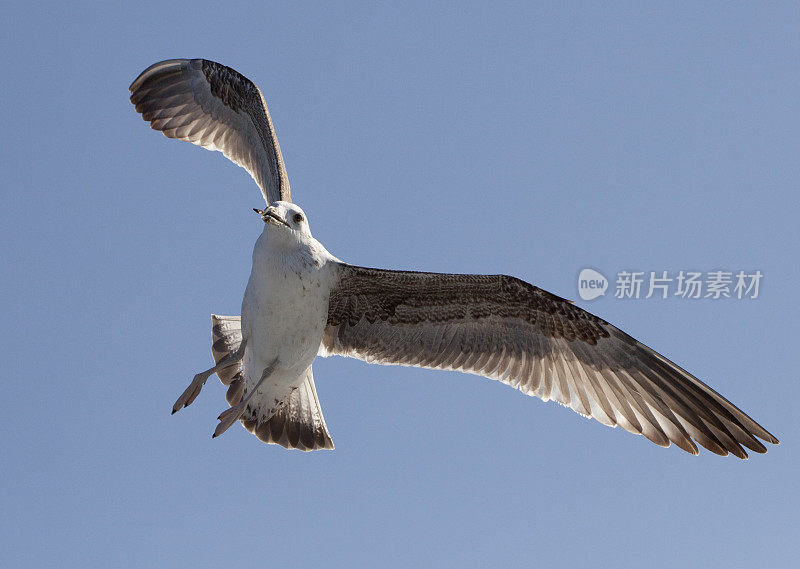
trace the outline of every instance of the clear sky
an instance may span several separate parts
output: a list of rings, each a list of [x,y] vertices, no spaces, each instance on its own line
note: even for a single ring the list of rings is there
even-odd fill
[[[387,4],[47,3],[37,8],[18,2],[5,5],[2,66],[3,346],[0,566],[9,567],[781,567],[798,555],[798,323],[800,9],[687,4],[667,8],[618,3],[498,6]],[[318,393],[337,450],[308,454],[265,445],[238,426],[212,441],[225,390],[213,377],[193,406],[172,417],[169,408],[194,374],[210,366],[210,313],[238,314],[261,221],[249,210],[263,203],[249,175],[220,156],[147,129],[128,101],[127,86],[148,64],[175,57],[204,57],[230,65],[260,85],[271,108],[296,202],[306,210],[313,233],[334,255],[357,265],[437,271],[512,274],[578,302],[669,357],[730,398],[783,441],[749,461],[665,449],[488,380],[460,374],[374,366],[334,357],[314,363]],[[588,266],[614,279],[617,271],[762,271],[758,299],[615,299],[612,291],[590,303],[578,299],[577,274]]]

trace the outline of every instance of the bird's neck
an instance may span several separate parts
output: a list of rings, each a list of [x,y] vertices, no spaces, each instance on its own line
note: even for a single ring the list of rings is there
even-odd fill
[[[253,253],[253,266],[262,266],[266,269],[278,270],[301,271],[324,267],[328,262],[337,260],[316,240],[310,236],[302,240],[287,239],[268,231],[264,231],[257,241]]]

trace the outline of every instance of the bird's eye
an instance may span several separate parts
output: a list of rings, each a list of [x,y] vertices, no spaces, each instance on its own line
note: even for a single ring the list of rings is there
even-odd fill
[[[293,220],[294,222],[299,224],[300,223],[303,221],[303,215],[299,213],[296,213],[293,218]]]

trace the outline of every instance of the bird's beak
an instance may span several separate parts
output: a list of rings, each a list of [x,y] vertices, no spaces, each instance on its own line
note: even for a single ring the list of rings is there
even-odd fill
[[[255,208],[252,210],[261,216],[262,220],[266,223],[281,224],[290,227],[288,223],[277,214],[272,207],[268,207],[266,210],[262,210]]]

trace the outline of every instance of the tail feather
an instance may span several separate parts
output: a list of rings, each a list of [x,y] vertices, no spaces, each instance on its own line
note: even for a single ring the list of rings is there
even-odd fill
[[[323,449],[333,449],[334,445],[326,426],[318,400],[313,380],[312,370],[309,368],[301,385],[286,398],[279,409],[266,422],[259,419],[265,415],[260,406],[261,402],[254,400],[249,403],[242,420],[245,427],[262,441],[271,444],[277,444],[287,448],[307,451]]]

